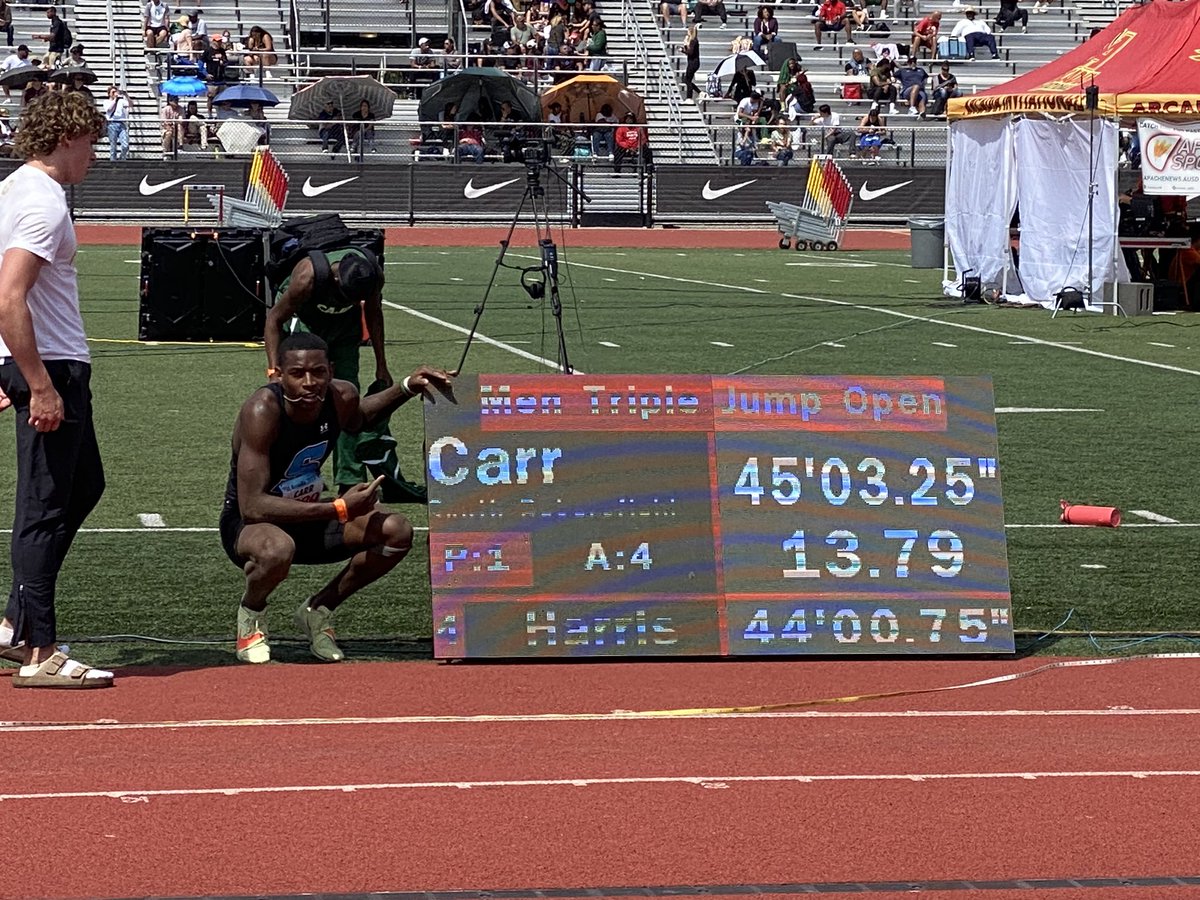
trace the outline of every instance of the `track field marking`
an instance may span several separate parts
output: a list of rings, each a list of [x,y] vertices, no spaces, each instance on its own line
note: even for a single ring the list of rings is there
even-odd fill
[[[710,341],[710,345],[726,348],[730,348],[735,345],[725,342],[719,341]]]
[[[1042,346],[1064,350],[1118,362],[1122,362],[1184,374],[1200,376],[1200,371],[1172,365],[1113,354],[1072,345],[1072,342],[1047,340],[933,317],[917,315],[883,307],[849,301],[783,292],[777,296],[789,299],[794,299],[834,306],[853,308],[901,319],[928,323],[1007,339],[1024,341]],[[732,284],[639,271],[619,269],[592,264],[572,262],[568,266],[573,268],[590,269],[634,276],[748,293],[765,294],[764,290],[737,284]]]
[[[1168,524],[1179,524],[1178,520],[1147,510],[1129,510],[1130,514],[1138,516],[1154,522]]]
[[[1081,564],[1080,568],[1092,570],[1100,570],[1107,569],[1107,566],[1103,564]]]
[[[931,345],[947,348],[957,348],[958,345],[952,343],[937,341],[933,341]]]
[[[1158,347],[1169,348],[1173,348],[1177,345],[1167,343],[1151,341],[1150,340],[1149,345]]]
[[[475,332],[475,339],[481,342],[512,353],[517,356],[557,370],[558,363],[520,349],[512,344],[491,338],[480,332]],[[469,329],[419,311],[408,306],[390,301],[384,299],[383,305],[406,313],[427,322],[441,326],[461,334],[470,335]],[[586,374],[579,369],[575,369],[575,374]]]
[[[650,721],[649,717],[625,710],[603,713],[500,714],[467,716],[425,715],[358,717],[258,718],[123,723],[110,721],[45,723],[27,722],[0,722],[0,733],[29,733],[83,731],[150,731],[188,729],[393,726],[432,725],[484,725],[507,724]],[[1136,709],[1124,707],[1048,710],[1027,709],[981,710],[834,711],[804,710],[784,710],[726,713],[699,713],[690,719],[954,719],[1188,717],[1200,716],[1200,709],[1186,708],[1164,709]]]
[[[615,342],[607,341],[599,341],[598,344],[605,347],[612,348],[618,348],[621,346]]]
[[[994,409],[995,414],[1034,413],[1057,413],[1080,412],[1105,412],[1105,410],[1097,408],[1047,408],[1025,407],[998,407]]]
[[[161,514],[155,513],[139,513],[138,518],[142,525],[147,528],[161,529],[166,527],[166,523]]]
[[[947,781],[1032,781],[1040,779],[1101,779],[1200,778],[1200,770],[1149,770],[1035,771],[942,773],[938,772],[881,773],[795,774],[738,776],[725,775],[639,776],[594,778],[356,783],[266,786],[235,786],[211,788],[136,789],[0,794],[0,802],[50,800],[150,797],[236,796],[270,794],[354,793],[367,791],[458,790],[484,788],[567,788],[646,785],[688,785],[702,787],[718,784],[793,784],[905,782],[917,784]]]
[[[845,349],[846,345],[832,341],[828,341],[826,342],[822,342],[822,345],[835,348]]]

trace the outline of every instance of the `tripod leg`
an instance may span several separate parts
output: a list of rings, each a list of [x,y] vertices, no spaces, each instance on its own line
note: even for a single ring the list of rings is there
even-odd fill
[[[555,320],[557,347],[557,360],[560,374],[573,374],[573,369],[569,361],[562,318],[562,305],[559,292],[558,277],[557,251],[553,242],[548,210],[544,195],[534,197],[531,205],[533,209],[539,249],[542,254],[542,269],[546,284],[552,314]]]

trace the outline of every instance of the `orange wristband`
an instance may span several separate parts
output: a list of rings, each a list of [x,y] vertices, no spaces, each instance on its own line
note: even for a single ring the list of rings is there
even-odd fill
[[[339,497],[332,502],[335,509],[339,523],[344,524],[348,522],[349,518],[347,505],[344,499]]]

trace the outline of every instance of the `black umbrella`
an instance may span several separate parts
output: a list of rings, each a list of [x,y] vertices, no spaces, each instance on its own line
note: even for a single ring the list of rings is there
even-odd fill
[[[30,66],[23,66],[12,69],[0,76],[0,86],[12,88],[23,88],[30,82],[35,80],[46,81],[49,74],[38,67]]]
[[[458,104],[456,120],[470,122],[491,121],[497,118],[501,102],[508,101],[519,118],[529,122],[540,122],[540,104],[536,89],[499,68],[477,67],[466,69],[435,82],[424,90],[418,108],[418,116],[421,121],[441,121],[446,104]]]
[[[93,84],[98,80],[96,74],[86,65],[80,66],[69,66],[57,69],[50,76],[50,81],[58,83],[71,84],[76,75],[81,76],[84,84],[87,85]]]
[[[315,121],[323,110],[326,103],[331,103],[343,116],[352,117],[357,113],[364,100],[370,105],[372,120],[383,120],[392,115],[397,95],[387,86],[370,76],[328,76],[320,79],[292,96],[289,107],[289,118],[298,121]]]

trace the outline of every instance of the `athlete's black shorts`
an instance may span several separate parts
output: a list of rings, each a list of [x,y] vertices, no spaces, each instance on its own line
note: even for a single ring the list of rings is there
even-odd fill
[[[344,535],[345,525],[335,520],[277,526],[292,538],[295,544],[293,563],[303,565],[320,565],[340,562],[350,558],[357,551],[346,545]],[[222,510],[219,527],[222,544],[227,555],[236,566],[243,568],[248,560],[236,553],[237,541],[245,525],[237,509],[227,507]]]

